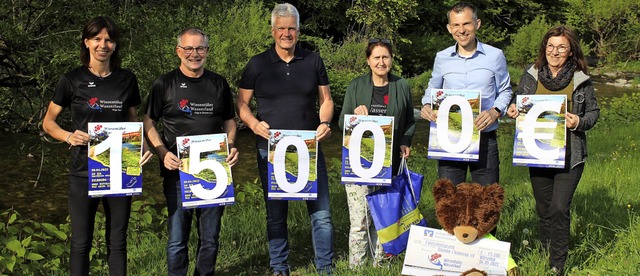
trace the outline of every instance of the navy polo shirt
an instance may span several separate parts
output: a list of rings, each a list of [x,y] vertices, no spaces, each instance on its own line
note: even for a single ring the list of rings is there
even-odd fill
[[[320,56],[316,53],[296,47],[293,59],[287,63],[276,54],[275,45],[269,49],[251,58],[244,70],[239,87],[243,89],[253,90],[253,95],[256,99],[257,105],[257,119],[268,123],[271,129],[308,130],[316,130],[320,122],[317,109],[318,95],[318,86],[330,85],[325,66]],[[267,149],[267,141],[258,135],[257,147]]]

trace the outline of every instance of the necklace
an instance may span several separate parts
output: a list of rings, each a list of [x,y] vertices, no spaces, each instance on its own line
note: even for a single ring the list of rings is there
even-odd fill
[[[110,71],[105,74],[106,75],[101,75],[95,71],[93,69],[91,66],[88,66],[88,67],[92,74],[93,74],[98,77],[98,78],[102,80],[103,79],[109,76],[112,72]]]

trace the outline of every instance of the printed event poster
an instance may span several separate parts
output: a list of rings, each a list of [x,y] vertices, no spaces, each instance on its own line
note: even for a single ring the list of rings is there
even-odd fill
[[[315,131],[288,130],[271,130],[271,134],[268,145],[268,167],[269,185],[267,193],[268,199],[273,200],[317,200],[317,143]]]
[[[475,127],[474,120],[479,114],[481,105],[481,99],[480,90],[431,89],[430,93],[432,101],[432,109],[437,113],[437,117],[436,121],[430,123],[430,128],[428,152],[428,158],[435,159],[458,161],[478,161],[479,157],[480,131]]]
[[[516,98],[516,105],[520,115],[516,119],[516,132],[514,144],[513,159],[513,165],[518,166],[559,168],[565,168],[566,138],[566,126],[565,117],[567,102],[566,95],[518,95]]]
[[[138,195],[142,193],[142,170],[139,164],[142,154],[142,147],[144,139],[142,130],[143,126],[141,122],[123,122],[101,123],[88,123],[88,133],[90,136],[90,140],[88,144],[88,176],[89,180],[88,197],[119,196],[125,196]]]
[[[342,175],[341,180],[343,184],[386,186],[391,185],[392,173],[392,150],[394,123],[394,117],[389,116],[344,115],[344,124],[342,154]]]
[[[472,268],[475,268],[487,272],[488,275],[507,275],[508,260],[510,247],[510,243],[486,238],[479,239],[469,244],[465,244],[459,241],[452,235],[443,230],[436,229],[414,225],[412,225],[410,231],[407,248],[402,271],[402,275],[458,275]]]
[[[188,136],[181,136],[176,138],[178,158],[182,161],[179,170],[181,186],[182,204],[183,209],[211,207],[233,204],[235,202],[232,176],[230,167],[226,161],[229,154],[227,134],[212,134]]]

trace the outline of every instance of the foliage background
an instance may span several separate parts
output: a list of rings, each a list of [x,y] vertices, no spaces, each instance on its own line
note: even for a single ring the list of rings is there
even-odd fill
[[[227,78],[234,91],[244,66],[250,57],[266,49],[272,42],[269,29],[270,11],[276,0],[163,1],[157,0],[0,0],[0,107],[0,132],[37,132],[58,78],[79,65],[80,30],[85,22],[94,16],[105,15],[114,19],[123,30],[123,40],[120,44],[124,67],[133,71],[138,77],[144,99],[154,78],[179,66],[175,53],[175,35],[185,27],[198,26],[209,34],[211,46],[207,67]],[[365,42],[372,37],[390,38],[394,43],[394,72],[409,79],[416,103],[426,87],[436,52],[455,43],[445,29],[447,9],[456,1],[402,0],[300,0],[291,2],[301,11],[301,46],[319,52],[328,68],[336,109],[340,110],[346,87],[353,78],[367,70],[364,55]],[[576,195],[572,228],[572,249],[568,263],[574,275],[640,275],[639,227],[637,210],[639,192],[636,183],[640,181],[637,163],[638,135],[638,93],[604,103],[612,108],[603,109],[601,121],[590,137],[590,162]],[[505,50],[514,82],[522,71],[522,66],[532,61],[539,38],[550,25],[567,24],[576,28],[594,65],[615,66],[639,60],[640,53],[640,3],[636,0],[509,0],[472,0],[478,7],[482,26],[478,35],[481,40]],[[56,225],[21,218],[14,209],[0,212],[0,274],[35,275],[63,275],[68,265],[69,222]],[[262,274],[268,265],[261,190],[256,183],[238,183],[238,208],[230,208],[224,219],[224,227],[235,231],[223,231],[220,265],[222,275]],[[532,198],[525,170],[509,166],[502,176],[511,184],[498,238],[512,242],[514,255],[525,275],[543,275],[546,257],[532,241],[536,238]],[[144,200],[133,202],[128,240],[132,270],[141,274],[156,275],[167,274],[162,243],[166,244],[166,209],[157,210],[152,196],[144,195]],[[307,215],[303,204],[292,204],[290,225],[293,248],[305,250],[290,261],[296,265],[298,275],[313,274]],[[351,274],[346,264],[348,218],[344,189],[332,187],[332,206],[336,223],[337,274]],[[106,274],[104,228],[104,217],[98,213],[92,257],[93,274]],[[426,174],[428,184],[434,177],[434,162],[427,162],[425,146],[416,141],[410,167]],[[398,275],[401,264],[395,260],[389,266],[375,269],[367,268],[354,272],[364,275]],[[338,183],[340,161],[333,158],[329,168],[331,183]],[[432,202],[423,201],[419,209],[434,223]],[[70,125],[67,111],[60,120],[63,127]],[[502,135],[501,146],[508,146],[507,135]],[[503,156],[502,163],[509,163],[508,156]],[[509,153],[510,149],[502,148],[500,153]]]
[[[147,95],[151,82],[160,75],[178,66],[178,60],[175,54],[175,36],[183,27],[200,26],[210,37],[211,50],[207,67],[225,77],[235,91],[245,64],[250,57],[266,49],[272,42],[270,35],[270,11],[277,0],[224,0],[218,1],[100,0],[92,1],[70,0],[0,0],[0,84],[0,121],[5,132],[37,131],[58,78],[79,64],[80,31],[84,23],[94,16],[105,15],[114,19],[123,30],[123,40],[120,44],[124,67],[133,71],[138,76],[143,98]],[[444,27],[447,23],[446,10],[457,1],[399,0],[330,0],[326,1],[301,0],[292,2],[301,12],[301,47],[320,52],[328,68],[337,112],[341,109],[342,100],[347,86],[351,79],[367,70],[364,58],[364,49],[369,38],[376,37],[390,38],[394,42],[395,52],[394,72],[412,80],[412,88],[417,92],[425,89],[436,52],[455,43]],[[539,38],[551,25],[566,24],[575,27],[581,36],[585,50],[596,64],[613,64],[638,60],[640,51],[640,2],[633,0],[600,1],[596,0],[518,0],[510,1],[488,0],[471,1],[479,8],[479,18],[483,21],[478,36],[482,41],[504,49],[510,65],[517,67],[516,71],[532,61]],[[68,123],[68,117],[64,117],[62,124]]]

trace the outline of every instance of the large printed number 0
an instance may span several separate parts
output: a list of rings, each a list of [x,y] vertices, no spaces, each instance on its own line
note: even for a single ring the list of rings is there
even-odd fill
[[[190,167],[190,173],[195,175],[205,169],[211,169],[214,173],[216,177],[216,184],[214,188],[210,190],[205,188],[200,184],[192,185],[191,190],[197,198],[208,200],[220,197],[226,189],[228,184],[228,178],[227,171],[221,163],[215,160],[210,160],[200,161],[200,153],[205,152],[216,151],[220,149],[219,143],[192,143],[190,151],[189,163]]]
[[[437,126],[438,126],[436,131],[438,141],[443,150],[452,153],[459,153],[468,148],[471,142],[473,133],[473,120],[461,120],[461,131],[459,140],[455,143],[452,143],[449,139],[449,112],[452,106],[455,105],[460,106],[461,118],[473,117],[473,112],[468,100],[460,96],[452,96],[446,97],[440,105],[436,122]]]
[[[378,175],[382,169],[386,153],[384,132],[380,126],[373,122],[361,122],[353,130],[350,138],[349,159],[352,171],[358,176],[364,179],[371,179]],[[372,132],[374,140],[373,160],[369,169],[363,168],[360,158],[361,154],[361,145],[363,136],[365,131],[369,131]]]
[[[108,138],[101,143],[95,146],[94,151],[95,156],[99,155],[109,149],[110,159],[109,158],[110,165],[110,191],[116,193],[123,190],[122,185],[122,135],[124,131],[114,130],[109,134]]]
[[[279,188],[288,193],[296,193],[302,190],[307,185],[309,177],[309,173],[310,164],[308,147],[304,141],[298,137],[288,136],[283,138],[279,141],[274,153],[274,174],[279,187]],[[286,151],[289,146],[294,146],[298,154],[298,177],[295,183],[288,182],[285,169],[286,155]],[[303,156],[308,158],[299,158]]]

